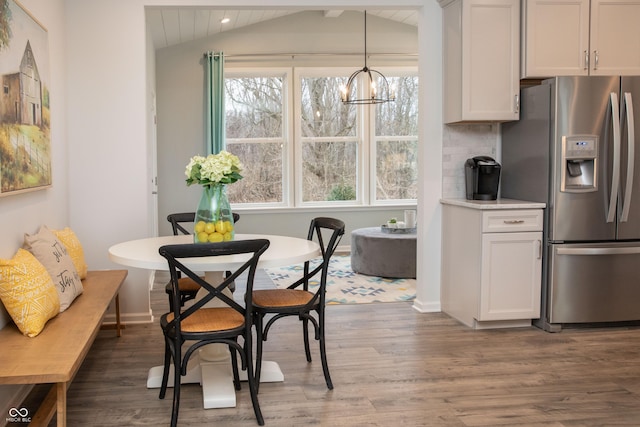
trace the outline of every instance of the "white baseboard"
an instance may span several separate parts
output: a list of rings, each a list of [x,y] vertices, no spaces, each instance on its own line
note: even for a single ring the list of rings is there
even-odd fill
[[[154,323],[154,315],[150,312],[148,313],[133,313],[121,314],[121,323],[128,324],[133,324]],[[103,320],[103,324],[116,324],[115,314],[107,314]]]
[[[336,247],[335,254],[345,255],[349,255],[351,250],[351,247],[348,245],[340,245]]]
[[[440,302],[422,302],[416,298],[414,301],[413,308],[419,312],[426,313],[441,312],[441,306]]]

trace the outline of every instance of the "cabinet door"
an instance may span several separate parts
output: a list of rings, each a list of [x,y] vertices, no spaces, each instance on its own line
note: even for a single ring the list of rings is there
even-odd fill
[[[640,75],[640,0],[591,0],[591,40],[590,44],[591,56],[591,75]]]
[[[462,119],[471,121],[478,120],[501,121],[518,119],[519,74],[519,47],[520,29],[519,2],[512,0],[473,0],[462,2]]]
[[[588,67],[589,37],[589,0],[527,0],[523,6],[522,39],[522,62],[521,66],[523,78],[540,78],[552,76],[575,75],[587,75],[589,71]]]
[[[542,232],[524,232],[522,233],[484,233],[482,239],[482,265],[479,316],[478,320],[484,321],[495,320],[510,320],[539,318],[540,312],[540,302],[542,254]]]

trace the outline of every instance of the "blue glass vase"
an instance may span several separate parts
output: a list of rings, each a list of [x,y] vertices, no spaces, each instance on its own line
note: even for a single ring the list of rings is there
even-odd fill
[[[203,192],[196,212],[194,224],[194,243],[218,242],[234,240],[235,230],[233,217],[229,201],[226,192],[226,185],[222,184],[211,185],[203,186]]]

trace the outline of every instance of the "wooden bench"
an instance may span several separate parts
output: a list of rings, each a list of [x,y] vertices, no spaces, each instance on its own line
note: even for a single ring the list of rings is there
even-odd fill
[[[120,321],[118,292],[127,275],[127,270],[102,270],[88,272],[83,282],[83,293],[77,297],[68,309],[47,322],[43,330],[38,336],[31,338],[24,336],[13,323],[0,330],[0,341],[2,348],[0,355],[0,384],[53,384],[36,414],[29,414],[32,426],[47,426],[57,411],[57,427],[66,426],[67,389],[79,369],[96,337],[110,303],[115,299],[116,305],[116,330],[119,337],[121,326]]]

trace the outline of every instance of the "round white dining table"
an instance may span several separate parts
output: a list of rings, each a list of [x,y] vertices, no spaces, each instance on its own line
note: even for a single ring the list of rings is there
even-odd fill
[[[177,236],[166,236],[146,238],[119,243],[109,248],[109,256],[112,261],[125,266],[155,270],[168,270],[167,260],[159,254],[159,248],[164,245],[193,243],[193,235],[181,235]],[[261,255],[257,268],[272,268],[300,263],[320,255],[319,245],[315,242],[305,239],[286,236],[254,234],[235,234],[235,240],[266,239],[270,241],[270,247]],[[183,263],[192,270],[209,272],[234,270],[239,267],[248,259],[248,255],[237,255],[233,256],[203,257],[183,260]]]
[[[191,358],[186,375],[182,377],[181,383],[200,383],[202,387],[204,409],[214,408],[234,407],[236,403],[236,396],[230,364],[229,353],[225,348],[221,353],[221,345],[213,344],[200,349],[199,354]],[[168,270],[168,261],[159,254],[159,248],[164,245],[193,243],[193,235],[153,237],[128,241],[117,244],[109,248],[110,260],[123,266],[153,270]],[[275,235],[247,234],[235,234],[235,240],[266,239],[270,241],[270,246],[261,256],[258,263],[258,268],[271,268],[301,263],[321,255],[320,247],[317,243],[306,239]],[[192,270],[204,272],[207,281],[215,283],[221,281],[223,272],[237,269],[249,258],[248,254],[223,256],[190,258],[180,260]],[[278,363],[271,361],[263,361],[262,365],[261,382],[276,382],[285,380]],[[163,366],[154,366],[148,371],[147,388],[159,388],[161,385]],[[173,372],[169,372],[169,386],[173,386]],[[246,379],[246,372],[241,372],[241,379]]]

